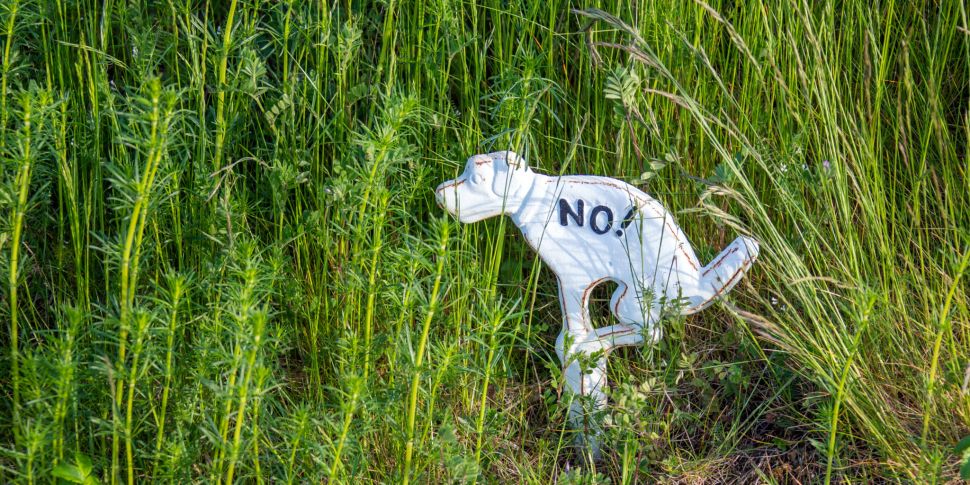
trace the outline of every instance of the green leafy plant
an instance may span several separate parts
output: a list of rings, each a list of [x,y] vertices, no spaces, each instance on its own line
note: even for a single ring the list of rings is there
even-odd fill
[[[572,11],[568,2],[398,2],[121,2],[0,0],[0,387],[0,483],[230,483],[366,483],[733,482],[937,482],[959,479],[968,448],[952,449],[970,428],[964,379],[970,357],[968,127],[965,98],[970,68],[967,8],[962,2],[706,2],[599,2],[598,8]],[[602,461],[585,463],[567,418],[571,402],[553,345],[562,326],[556,279],[505,218],[444,227],[432,189],[456,175],[471,154],[510,149],[524,155],[537,173],[609,175],[641,186],[673,213],[705,263],[738,233],[761,241],[760,260],[732,294],[701,314],[657,321],[665,336],[654,345],[612,351]],[[589,292],[595,325],[612,325],[610,282]]]
[[[962,480],[970,480],[970,435],[960,440],[954,448],[953,453],[959,457],[959,473]]]
[[[62,463],[55,466],[51,472],[51,476],[69,483],[88,485],[95,485],[101,483],[95,475],[92,460],[87,456],[79,453],[75,455],[75,460],[73,464]]]

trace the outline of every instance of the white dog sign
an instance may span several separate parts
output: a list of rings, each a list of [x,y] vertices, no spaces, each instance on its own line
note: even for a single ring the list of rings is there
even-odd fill
[[[662,311],[689,314],[701,311],[736,285],[758,255],[758,241],[741,235],[707,265],[702,267],[687,239],[668,211],[657,201],[633,186],[615,179],[595,176],[547,176],[533,172],[522,159],[510,150],[469,157],[462,175],[436,187],[437,203],[466,224],[494,216],[509,215],[526,240],[557,276],[564,325],[555,345],[568,388],[598,409],[606,405],[606,356],[615,347],[652,343],[661,337],[658,321]],[[619,323],[607,327],[593,328],[587,306],[592,288],[609,279],[618,285],[608,307]],[[595,425],[587,420],[581,400],[574,400],[569,412],[572,425],[595,431],[584,436],[594,454],[599,452]],[[584,365],[581,354],[597,357],[591,365]]]

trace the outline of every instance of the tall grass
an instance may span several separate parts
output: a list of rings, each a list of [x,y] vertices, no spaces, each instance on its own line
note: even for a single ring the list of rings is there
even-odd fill
[[[580,10],[565,2],[194,2],[0,1],[0,247],[2,339],[0,366],[0,480],[7,482],[351,482],[685,482],[946,481],[958,474],[951,446],[970,431],[968,265],[970,254],[970,180],[968,169],[970,47],[964,3],[862,2],[596,2]],[[762,241],[762,259],[729,299],[700,315],[664,321],[665,339],[652,348],[619,350],[610,362],[611,407],[604,419],[604,459],[586,464],[573,448],[559,366],[552,347],[561,325],[554,278],[504,219],[460,226],[435,206],[431,190],[475,153],[510,148],[524,155],[537,172],[606,174],[640,185],[672,210],[704,260],[742,232]],[[608,325],[608,287],[594,291],[594,321]]]

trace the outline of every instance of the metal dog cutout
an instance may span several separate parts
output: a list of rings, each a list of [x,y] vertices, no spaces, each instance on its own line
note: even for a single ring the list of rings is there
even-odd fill
[[[595,176],[547,176],[533,172],[521,157],[510,151],[471,156],[459,178],[442,183],[436,190],[437,203],[466,224],[495,216],[508,215],[543,261],[557,275],[564,325],[555,346],[563,367],[565,382],[573,393],[586,398],[573,400],[569,413],[572,426],[588,431],[581,436],[597,456],[599,427],[584,412],[583,400],[591,404],[593,411],[606,406],[606,358],[613,348],[656,342],[662,334],[657,320],[673,311],[686,315],[701,311],[734,287],[758,256],[758,241],[741,235],[707,265],[701,266],[688,240],[667,210],[657,201],[630,184],[614,179]],[[592,288],[609,279],[618,285],[610,300],[610,309],[619,324],[593,329],[587,304]]]

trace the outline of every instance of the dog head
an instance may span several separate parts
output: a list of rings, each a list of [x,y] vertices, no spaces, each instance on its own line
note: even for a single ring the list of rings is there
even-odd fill
[[[452,214],[457,216],[462,223],[469,223],[516,211],[522,201],[522,196],[531,185],[532,172],[522,158],[510,150],[485,154],[474,155],[467,160],[464,171],[458,178],[447,181],[438,186],[435,193],[438,204]]]

